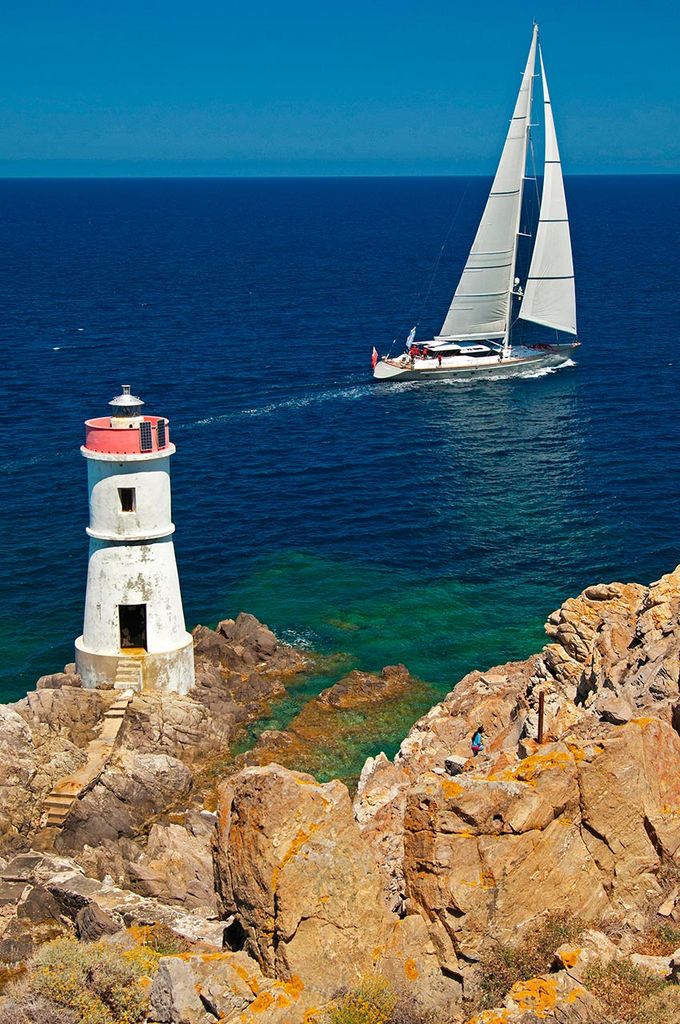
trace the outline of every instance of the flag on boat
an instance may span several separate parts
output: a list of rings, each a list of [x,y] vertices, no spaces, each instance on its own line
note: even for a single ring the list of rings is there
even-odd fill
[[[407,350],[412,345],[415,339],[416,329],[415,325],[411,330],[408,336],[406,344]]]
[[[372,350],[372,354],[371,361],[372,368],[375,368],[379,360],[379,355],[377,350],[374,345]]]

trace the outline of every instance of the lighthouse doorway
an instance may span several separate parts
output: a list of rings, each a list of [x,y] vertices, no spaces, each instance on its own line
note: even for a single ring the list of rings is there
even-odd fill
[[[134,605],[119,605],[120,645],[122,649],[136,648],[147,650],[147,642],[146,604],[138,604]]]

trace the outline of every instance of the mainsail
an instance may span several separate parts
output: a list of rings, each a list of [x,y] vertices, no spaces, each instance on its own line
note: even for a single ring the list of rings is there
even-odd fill
[[[576,334],[576,319],[574,274],[567,209],[559,154],[548,87],[541,52],[540,61],[544,97],[545,123],[545,162],[543,188],[536,240],[519,316],[523,319],[567,333]]]
[[[521,86],[495,178],[475,239],[448,313],[437,340],[466,340],[499,338],[507,336],[511,308],[517,241],[520,219],[537,39],[536,25]]]

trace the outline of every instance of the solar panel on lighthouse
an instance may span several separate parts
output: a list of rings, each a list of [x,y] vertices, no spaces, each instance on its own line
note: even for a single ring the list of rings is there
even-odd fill
[[[142,452],[149,452],[153,450],[152,430],[151,423],[147,421],[143,421],[140,425],[140,446]]]

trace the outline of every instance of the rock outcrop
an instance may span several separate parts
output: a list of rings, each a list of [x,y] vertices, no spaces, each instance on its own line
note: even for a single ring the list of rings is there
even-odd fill
[[[71,664],[63,672],[41,677],[37,689],[13,706],[1,706],[0,756],[6,769],[0,784],[0,852],[18,852],[37,842],[77,856],[88,846],[90,850],[105,849],[115,862],[119,876],[131,881],[123,864],[138,860],[140,852],[125,841],[136,838],[159,817],[193,801],[200,805],[205,787],[214,785],[206,766],[229,760],[231,744],[245,724],[269,710],[271,701],[284,695],[286,682],[309,666],[309,657],[278,641],[271,631],[252,616],[241,613],[236,620],[224,620],[215,631],[201,626],[195,629],[197,680],[195,690],[188,696],[159,692],[137,693],[129,703],[115,747],[74,802],[62,830],[40,834],[41,812],[54,785],[84,768],[88,744],[97,743],[104,727],[104,716],[120,695],[111,688],[85,689]],[[85,854],[85,861],[92,867],[98,858]]]
[[[291,981],[295,977],[309,979],[327,1000],[374,968],[389,977],[397,989],[431,1003],[433,993],[454,1002],[461,988],[442,974],[423,918],[417,915],[400,920],[385,907],[379,870],[355,823],[347,787],[336,781],[321,785],[309,776],[272,765],[260,768],[248,768],[224,785],[220,793],[215,858],[224,913],[235,917],[227,939],[256,959],[265,974]]]
[[[556,907],[592,920],[606,918],[635,922],[649,904],[661,904],[665,875],[676,870],[680,857],[680,742],[677,711],[680,638],[680,569],[650,587],[616,584],[592,587],[551,615],[547,629],[553,642],[527,661],[471,674],[411,729],[393,763],[382,756],[369,760],[362,774],[355,802],[356,817],[382,868],[386,896],[392,909],[420,912],[428,921],[444,967],[471,978],[489,933],[506,943],[514,941]],[[485,729],[485,752],[472,758],[470,738],[479,725]],[[536,743],[540,693],[544,707],[544,743]],[[446,762],[453,754],[456,775],[447,775]]]
[[[472,1008],[491,945],[519,948],[557,912],[580,920],[578,944],[551,949],[538,969],[503,986],[502,1005],[471,1017],[471,1024],[585,1024],[606,1021],[608,1009],[590,986],[590,966],[624,963],[666,984],[680,974],[680,953],[635,942],[654,922],[680,926],[680,569],[649,587],[618,584],[592,586],[549,617],[545,649],[525,661],[469,674],[412,728],[392,762],[382,753],[365,762],[353,805],[347,788],[272,762],[320,767],[325,749],[347,742],[343,715],[362,728],[370,717],[381,729],[417,684],[400,665],[377,676],[354,672],[307,704],[285,732],[264,734],[236,773],[228,748],[242,725],[265,712],[305,661],[249,615],[195,631],[198,683],[190,695],[135,694],[114,753],[55,836],[37,832],[37,806],[56,778],[76,769],[114,695],[109,690],[84,691],[68,665],[16,706],[0,708],[0,832],[6,857],[35,844],[53,847],[0,860],[0,955],[8,964],[22,961],[46,938],[65,932],[86,940],[125,941],[126,928],[160,923],[191,948],[185,954],[163,957],[153,983],[149,1020],[159,1024],[213,1024],[224,1021],[306,1024],[366,974],[381,974],[406,1004],[443,1022],[463,1020],[461,998]],[[470,737],[481,725],[485,749],[474,757]],[[211,784],[226,768],[230,774],[212,801]],[[598,921],[616,941],[594,928]]]

